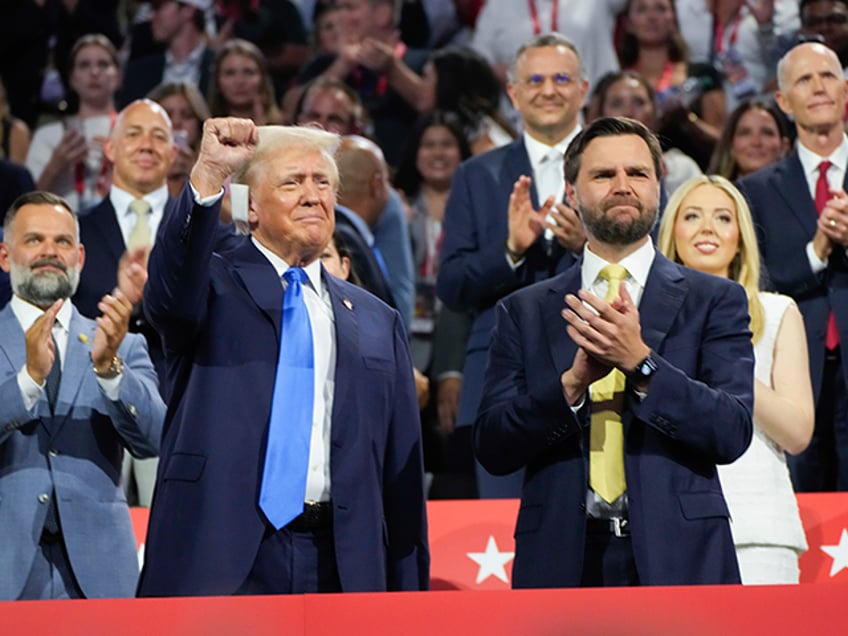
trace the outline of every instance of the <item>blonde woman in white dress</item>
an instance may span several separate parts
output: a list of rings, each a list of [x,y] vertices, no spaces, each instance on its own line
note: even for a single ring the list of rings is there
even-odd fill
[[[731,514],[732,528],[743,584],[780,584],[797,583],[799,579],[798,556],[808,549],[786,462],[786,453],[799,454],[809,443],[814,428],[814,405],[808,369],[806,339],[801,314],[791,297],[759,291],[760,271],[757,243],[750,211],[744,198],[730,182],[719,176],[700,176],[691,179],[679,187],[667,204],[659,232],[658,247],[666,256],[689,267],[739,282],[747,291],[755,351],[754,434],[751,445],[744,455],[731,465],[719,466],[720,479]]]

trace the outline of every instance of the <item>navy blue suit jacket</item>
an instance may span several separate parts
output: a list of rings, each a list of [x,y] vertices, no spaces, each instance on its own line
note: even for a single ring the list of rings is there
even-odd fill
[[[118,93],[117,99],[118,107],[123,108],[131,102],[144,97],[162,82],[166,64],[165,52],[134,59],[128,63],[121,88]],[[210,48],[206,47],[203,52],[201,60],[199,82],[195,87],[205,97],[207,96],[216,54]]]
[[[654,352],[658,367],[643,402],[629,388],[622,416],[625,438],[625,468],[634,557],[641,584],[652,585],[739,583],[739,574],[728,519],[729,515],[715,466],[732,462],[746,450],[752,437],[753,357],[746,296],[740,285],[679,266],[657,253],[639,307],[642,337]],[[575,414],[564,398],[559,376],[571,366],[577,347],[567,334],[561,313],[566,293],[575,294],[582,286],[579,266],[563,274],[511,295],[499,303],[480,415],[474,427],[475,450],[481,463],[493,474],[504,474],[525,466],[526,471],[515,534],[516,549],[512,583],[516,587],[560,587],[580,585],[583,564],[591,400]]]
[[[114,207],[108,195],[97,205],[84,211],[79,217],[81,243],[85,246],[86,252],[85,266],[82,271],[78,288],[73,298],[74,304],[85,317],[96,318],[101,314],[97,306],[103,296],[112,292],[117,287],[117,275],[119,262],[126,248]],[[146,319],[141,311],[134,312],[130,322],[130,331],[144,336],[160,382],[160,392],[167,397],[165,359],[159,335]],[[237,240],[230,226],[218,224],[216,250],[223,251],[234,246]],[[163,220],[172,212],[175,200],[169,198],[164,209]]]
[[[144,567],[138,590],[142,596],[232,594],[244,583],[268,525],[257,505],[278,352],[283,290],[275,269],[246,236],[240,246],[225,254],[213,253],[218,205],[208,208],[195,205],[187,187],[165,222],[150,258],[144,309],[163,337],[169,370],[175,382],[165,423],[157,484],[150,515]],[[332,480],[333,530],[340,581],[343,591],[415,590],[428,588],[429,564],[418,407],[405,333],[399,314],[364,290],[323,273],[333,303],[337,352],[332,418],[330,471]]]
[[[456,171],[445,213],[442,254],[437,284],[437,294],[447,306],[455,311],[471,311],[475,317],[468,339],[457,425],[470,425],[476,417],[481,394],[487,353],[491,340],[490,335],[494,322],[494,305],[501,297],[528,284],[546,279],[570,267],[576,258],[554,242],[549,253],[541,236],[528,250],[523,264],[515,270],[509,266],[505,250],[508,231],[508,203],[515,181],[522,175],[534,175],[522,137],[512,143],[467,160]],[[532,204],[538,210],[539,204],[534,184],[531,189]]]
[[[816,400],[820,396],[825,359],[825,339],[829,313],[833,311],[842,343],[848,342],[848,260],[844,249],[837,248],[832,251],[828,265],[821,273],[813,274],[806,252],[806,246],[816,231],[818,214],[796,149],[787,157],[740,180],[737,185],[748,201],[753,216],[765,277],[765,287],[795,298],[804,319],[809,356],[811,379]],[[842,187],[848,191],[848,179]],[[844,370],[848,375],[848,365],[843,365]]]

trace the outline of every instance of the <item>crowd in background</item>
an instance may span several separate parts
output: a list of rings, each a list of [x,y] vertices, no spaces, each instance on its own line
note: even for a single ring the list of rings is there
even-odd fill
[[[316,125],[345,137],[338,158],[341,182],[333,243],[327,248],[325,266],[339,276],[360,284],[399,311],[409,335],[421,409],[425,464],[430,498],[486,496],[473,456],[470,429],[476,404],[462,401],[466,364],[487,352],[490,326],[479,320],[510,287],[463,279],[470,289],[442,294],[441,263],[474,276],[472,261],[457,260],[486,245],[470,246],[470,237],[446,236],[446,212],[465,195],[451,188],[473,188],[474,157],[521,142],[523,130],[544,129],[544,123],[526,121],[518,86],[566,92],[582,82],[580,89],[562,99],[573,101],[571,119],[550,145],[561,144],[586,123],[600,117],[623,116],[636,119],[658,135],[663,150],[662,200],[676,216],[699,185],[710,184],[729,198],[744,230],[741,243],[757,241],[744,197],[734,197],[732,184],[787,157],[795,144],[796,128],[773,99],[778,86],[778,62],[799,42],[821,42],[833,50],[848,78],[848,0],[298,0],[10,0],[0,5],[0,209],[5,210],[16,195],[37,188],[63,196],[84,221],[109,194],[122,159],[109,142],[119,111],[142,97],[159,102],[170,118],[177,152],[167,165],[167,198],[179,196],[198,154],[204,121],[210,117],[245,117],[259,124]],[[571,76],[516,78],[514,60],[521,43],[554,31],[572,42],[580,62]],[[149,504],[154,471],[126,467],[124,476],[136,483],[136,503]],[[561,170],[550,191],[534,190],[534,207],[556,208],[564,199]],[[567,248],[545,276],[573,262],[583,245],[558,236],[540,238]],[[780,305],[764,327],[773,344],[785,311],[794,321],[798,312]],[[802,452],[806,443],[763,441],[762,453]],[[222,206],[221,223],[243,220],[229,189]],[[742,281],[755,308],[760,280],[768,282],[768,268],[754,280]],[[660,249],[673,256],[671,219],[660,233]],[[848,482],[835,478],[802,489],[844,490]],[[497,228],[497,258],[504,262],[505,226]],[[533,257],[524,245],[508,274]],[[140,316],[130,328],[145,334],[144,318]],[[519,175],[506,172],[508,193]],[[793,537],[792,550],[803,550],[803,538]],[[89,221],[91,242],[101,240]],[[500,215],[512,204],[504,195]],[[807,298],[799,283],[795,300]],[[519,496],[517,489],[491,492]]]

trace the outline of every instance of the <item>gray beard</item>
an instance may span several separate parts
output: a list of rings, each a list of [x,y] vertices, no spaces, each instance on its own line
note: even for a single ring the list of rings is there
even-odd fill
[[[43,309],[49,308],[57,299],[70,298],[76,291],[79,283],[80,273],[80,268],[65,268],[64,272],[46,271],[36,274],[30,266],[22,266],[10,260],[10,281],[13,292],[18,296],[30,303]],[[38,262],[32,266],[38,266]]]

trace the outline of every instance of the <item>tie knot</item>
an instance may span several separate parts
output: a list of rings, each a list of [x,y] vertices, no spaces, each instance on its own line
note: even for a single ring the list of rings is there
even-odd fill
[[[129,210],[135,214],[140,217],[144,216],[150,213],[151,209],[151,205],[143,199],[134,199],[129,205]]]
[[[308,277],[304,269],[299,267],[291,267],[282,275],[287,284],[291,284],[295,282],[302,284],[308,282]]]
[[[600,272],[600,277],[607,281],[609,285],[605,300],[611,300],[618,297],[621,282],[625,279],[627,272],[626,268],[618,264],[613,263],[605,266]]]
[[[818,165],[818,169],[820,177],[825,177],[831,165],[833,165],[831,161],[825,160]]]
[[[559,162],[563,160],[563,153],[557,149],[553,148],[546,152],[542,159],[542,163],[555,162]]]

